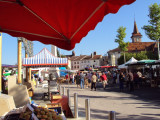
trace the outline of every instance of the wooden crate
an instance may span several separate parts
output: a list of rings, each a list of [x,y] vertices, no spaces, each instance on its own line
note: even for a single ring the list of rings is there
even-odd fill
[[[51,95],[51,100],[60,99],[62,99],[62,96],[61,95],[53,94],[55,95]]]
[[[29,97],[32,97],[33,95],[33,91],[28,91]]]
[[[53,109],[59,113],[60,114],[62,114],[62,108],[61,103],[48,103],[50,104],[46,104],[48,109]]]
[[[61,107],[61,103],[50,103],[46,104],[47,106],[47,108],[52,108]]]

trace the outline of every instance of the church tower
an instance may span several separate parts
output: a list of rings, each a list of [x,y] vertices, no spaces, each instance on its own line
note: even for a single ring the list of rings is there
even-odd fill
[[[134,27],[133,32],[131,37],[132,39],[132,43],[139,42],[141,42],[142,35],[141,34],[138,30],[137,25],[135,19],[134,22]]]

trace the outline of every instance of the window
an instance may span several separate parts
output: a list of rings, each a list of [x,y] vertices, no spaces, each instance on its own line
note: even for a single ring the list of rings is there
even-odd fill
[[[94,62],[96,62],[95,59]]]
[[[76,66],[73,67],[76,68]]]
[[[79,62],[76,63],[79,64]]]
[[[76,64],[76,62],[73,63]]]
[[[79,66],[76,67],[79,69]]]
[[[90,62],[89,60],[88,63]]]
[[[86,61],[83,62],[86,63]]]

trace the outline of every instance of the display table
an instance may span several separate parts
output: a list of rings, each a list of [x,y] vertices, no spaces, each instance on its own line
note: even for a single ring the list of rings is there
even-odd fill
[[[51,99],[51,103],[61,103],[62,108],[64,113],[67,118],[69,117],[70,118],[74,117],[73,116],[73,115],[70,108],[68,104],[68,97],[67,96],[63,96],[59,99]]]

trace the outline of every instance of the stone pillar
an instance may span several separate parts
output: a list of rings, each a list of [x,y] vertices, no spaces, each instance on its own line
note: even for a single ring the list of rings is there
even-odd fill
[[[22,41],[18,39],[18,83],[21,84],[22,84],[21,72],[22,68],[22,49],[21,51],[22,47]]]

